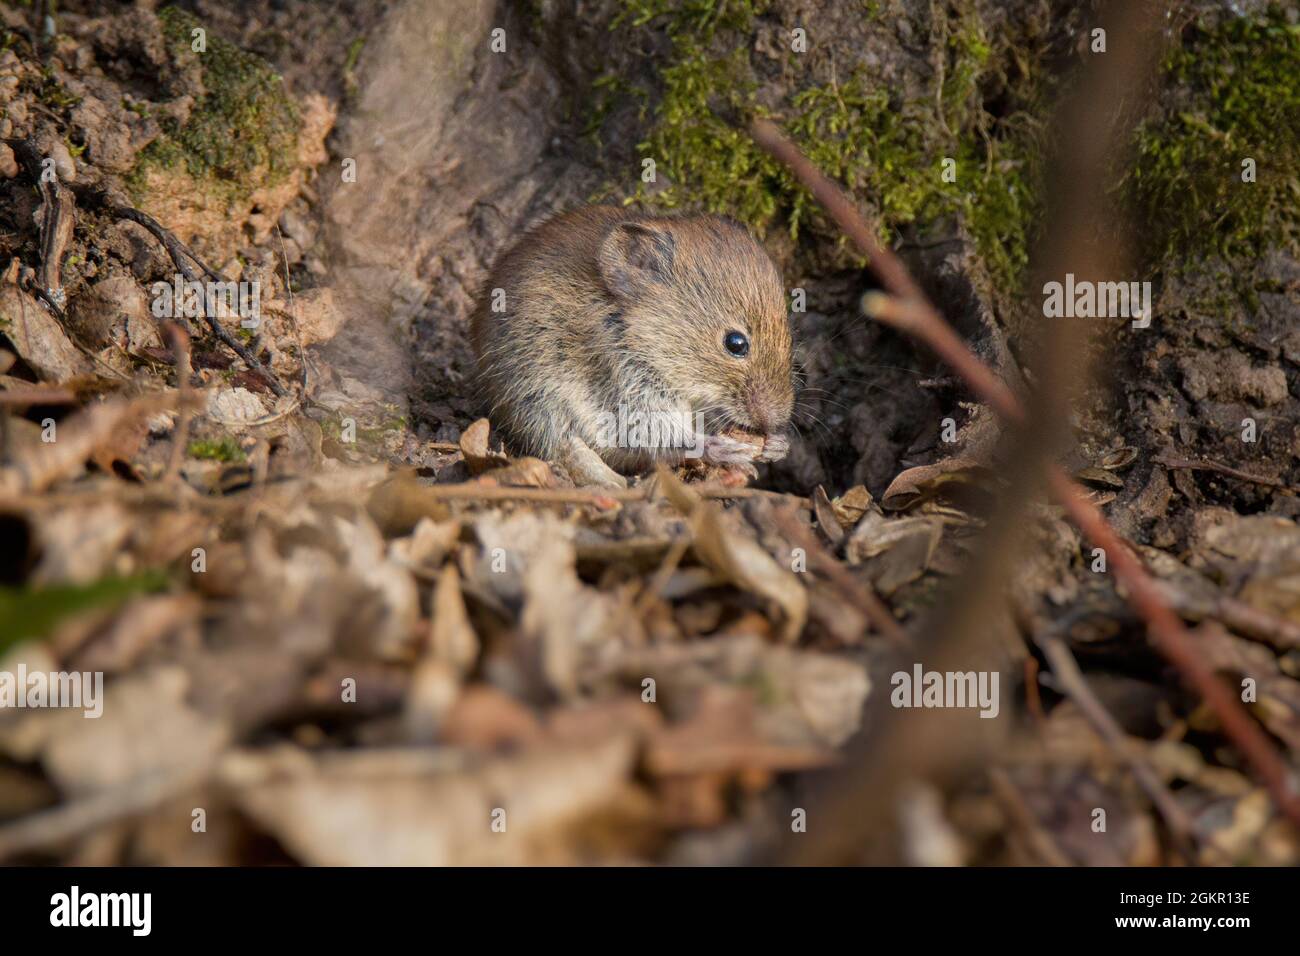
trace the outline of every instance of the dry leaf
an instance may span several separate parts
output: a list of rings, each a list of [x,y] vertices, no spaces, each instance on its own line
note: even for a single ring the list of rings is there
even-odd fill
[[[446,503],[438,498],[410,472],[400,472],[392,478],[371,489],[366,506],[371,517],[385,534],[391,536],[410,534],[422,521],[443,522],[449,513]]]
[[[40,759],[50,777],[65,794],[78,794],[120,787],[147,776],[189,770],[209,764],[226,745],[230,733],[222,723],[196,712],[185,701],[190,685],[188,676],[180,668],[166,667],[116,681],[103,690],[101,717],[87,720],[80,709],[27,710],[20,718],[0,723],[0,750],[20,760]]]
[[[810,498],[819,528],[832,548],[838,548],[845,538],[845,529],[841,524],[838,516],[823,487],[819,485]]]
[[[899,587],[920,577],[930,565],[943,533],[943,521],[936,517],[887,518],[878,513],[868,513],[854,530],[844,548],[845,557],[851,564],[866,563],[875,587],[884,595],[893,594]]]
[[[417,752],[389,762],[389,769],[363,770],[370,755],[341,755],[323,762],[298,751],[238,754],[222,768],[236,803],[303,863],[320,866],[411,866],[522,865],[578,861],[566,857],[563,841],[555,841],[566,829],[624,798],[636,748],[630,735],[614,735],[593,746],[539,747],[514,757],[493,759],[474,769],[440,771],[427,754]],[[505,828],[493,831],[494,818]]]
[[[0,326],[18,354],[32,369],[43,382],[65,382],[91,370],[89,362],[74,345],[56,319],[39,301],[23,292],[11,280],[5,280],[0,286]]]
[[[950,483],[970,484],[982,479],[987,473],[987,468],[979,461],[969,458],[956,457],[942,460],[931,464],[908,469],[896,476],[882,496],[881,502],[884,507],[891,510],[907,510],[935,497],[945,485]]]
[[[429,654],[434,658],[450,665],[456,673],[463,676],[472,669],[477,660],[479,648],[478,641],[470,622],[461,593],[459,572],[454,564],[449,564],[440,572],[433,596]]]
[[[856,525],[866,511],[872,507],[874,500],[869,491],[863,485],[856,485],[832,501],[832,506],[842,527],[847,530]]]
[[[536,458],[526,457],[512,460],[506,466],[495,468],[479,480],[501,486],[550,488],[556,486],[556,479],[549,466],[546,462]]]
[[[781,639],[787,643],[797,640],[807,619],[808,594],[794,573],[783,568],[755,541],[745,533],[728,528],[715,505],[700,499],[666,469],[661,469],[659,475],[665,494],[678,510],[687,515],[692,527],[692,548],[701,561],[714,571],[744,590],[774,601],[783,611]]]
[[[509,459],[502,453],[490,450],[489,445],[490,424],[487,418],[477,420],[462,432],[459,443],[465,462],[471,473],[476,475],[508,464]]]

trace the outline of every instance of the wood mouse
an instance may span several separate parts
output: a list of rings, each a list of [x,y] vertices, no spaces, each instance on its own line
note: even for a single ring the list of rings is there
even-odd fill
[[[495,263],[472,319],[472,342],[491,419],[523,453],[561,462],[579,484],[626,486],[623,475],[691,458],[754,475],[754,460],[778,460],[789,450],[785,433],[793,406],[792,342],[783,284],[777,266],[742,224],[718,215],[656,216],[607,205],[583,207],[550,219],[530,231]]]

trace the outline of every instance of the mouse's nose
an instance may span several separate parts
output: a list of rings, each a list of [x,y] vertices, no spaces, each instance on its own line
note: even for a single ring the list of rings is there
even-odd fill
[[[775,401],[760,388],[751,388],[747,397],[746,407],[753,425],[758,430],[764,434],[771,434],[779,420]]]

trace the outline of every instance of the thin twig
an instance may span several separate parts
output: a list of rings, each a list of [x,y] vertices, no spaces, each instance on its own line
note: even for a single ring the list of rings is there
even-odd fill
[[[1030,846],[1039,857],[1049,865],[1057,867],[1070,867],[1075,863],[1065,854],[1033,815],[1019,790],[1004,769],[994,767],[989,770],[988,775],[994,794],[1012,820],[1023,832]]]
[[[192,415],[189,404],[186,400],[189,390],[191,372],[189,335],[178,323],[166,322],[163,329],[173,356],[176,371],[179,400],[178,416],[174,430],[173,442],[163,480],[171,482],[178,477],[187,452],[188,438]]]
[[[884,287],[903,299],[923,303],[926,297],[899,258],[884,252],[871,229],[850,198],[788,139],[772,121],[757,117],[750,124],[749,131],[756,143],[789,168],[830,215],[839,227],[859,248],[868,259],[872,270],[880,279]]]
[[[1055,632],[1035,636],[1035,641],[1042,650],[1058,683],[1112,752],[1127,765],[1138,783],[1147,794],[1186,854],[1190,855],[1191,843],[1196,836],[1196,828],[1192,820],[1090,688],[1073,655],[1063,640]]]
[[[198,277],[193,271],[186,259],[198,266],[205,276],[219,282],[228,282],[225,277],[211,268],[187,245],[152,217],[136,208],[118,204],[110,204],[106,210],[115,217],[132,221],[145,228],[161,243],[184,276],[191,281],[196,281]]]
[[[146,213],[128,206],[112,204],[108,211],[115,216],[134,222],[146,229],[163,245],[177,268],[188,281],[199,282],[199,276],[187,260],[192,260],[207,277],[222,283],[229,282],[226,278],[208,266],[187,246],[168,230]],[[273,372],[258,359],[256,355],[223,326],[216,316],[209,313],[205,296],[201,313],[206,323],[217,338],[238,354],[250,368],[264,379],[278,398],[289,394]]]
[[[1174,665],[1220,721],[1225,733],[1240,749],[1272,794],[1279,808],[1295,822],[1300,823],[1300,795],[1297,791],[1295,777],[1261,728],[1246,712],[1239,700],[1217,676],[1194,646],[1192,637],[1166,601],[1160,584],[1148,575],[1135,554],[1125,545],[1096,508],[1058,467],[1048,477],[1054,496],[1063,503],[1071,520],[1094,546],[1102,548],[1118,580],[1127,590],[1126,598],[1146,624],[1157,649]]]
[[[61,387],[36,385],[28,387],[12,388],[0,391],[0,406],[62,405],[74,403],[79,399],[75,391]]]
[[[813,567],[826,576],[839,593],[864,615],[878,631],[900,649],[910,647],[910,642],[907,633],[897,620],[889,607],[882,601],[868,582],[860,581],[826,550],[811,531],[797,517],[791,509],[773,508],[773,514],[777,528],[803,548],[813,562]]]
[[[632,488],[547,488],[502,486],[477,482],[421,485],[421,493],[429,497],[450,500],[485,501],[528,501],[542,503],[612,506],[616,503],[646,501],[653,497],[652,491],[646,487]],[[773,494],[761,489],[743,488],[731,488],[720,485],[693,485],[691,490],[705,499],[740,499],[767,496]]]
[[[1017,425],[1025,424],[1024,409],[1010,388],[995,375],[992,370],[972,353],[952,328],[927,301],[910,300],[874,292],[863,296],[861,307],[865,314],[905,334],[924,339],[934,352],[962,378],[974,392],[1005,420]],[[886,259],[893,257],[882,250],[879,255]]]
[[[1280,651],[1300,649],[1300,624],[1270,613],[1229,595],[1218,593],[1204,597],[1181,590],[1168,580],[1157,582],[1170,606],[1181,616],[1192,621],[1211,619],[1218,621],[1234,632],[1244,637],[1270,646]]]
[[[1292,493],[1296,490],[1282,481],[1253,474],[1219,463],[1206,460],[1197,460],[1158,456],[1152,460],[1168,469],[1173,470],[1182,469],[1186,470],[1207,471]]]
[[[298,357],[302,365],[302,395],[306,397],[309,393],[309,358],[306,352],[296,314],[296,310],[288,259],[278,221],[275,226],[277,238],[279,242],[284,270],[285,289],[289,304],[288,316],[294,333],[298,351]]]

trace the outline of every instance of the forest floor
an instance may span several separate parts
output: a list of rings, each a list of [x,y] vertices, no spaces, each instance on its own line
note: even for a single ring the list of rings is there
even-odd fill
[[[825,217],[725,128],[676,125],[693,60],[743,32],[757,99],[793,127],[834,106],[804,95],[774,48],[798,5],[776,1],[700,33],[672,24],[657,3],[604,1],[574,22],[550,3],[199,0],[155,12],[150,4],[63,2],[51,33],[21,4],[0,9],[0,862],[97,864],[713,864],[796,858],[799,835],[835,825],[829,799],[891,712],[907,740],[899,687],[932,669],[925,642],[976,560],[1009,471],[992,414],[925,350],[859,312],[870,279]],[[1216,717],[1158,652],[1100,556],[1055,505],[1031,505],[999,606],[959,669],[999,680],[923,773],[919,759],[850,861],[921,864],[1297,864],[1300,840]],[[575,488],[560,465],[511,455],[482,415],[466,335],[467,317],[493,258],[532,221],[593,198],[687,206],[697,199],[781,220],[763,238],[806,303],[797,332],[808,407],[789,457],[743,488],[685,471],[642,476],[625,493]],[[1144,260],[1157,288],[1149,327],[1114,320],[1080,357],[1102,367],[1075,411],[1063,463],[1152,572],[1210,664],[1293,769],[1300,754],[1300,267],[1292,234],[1259,252],[1169,246]],[[962,118],[1017,171],[1018,87],[991,66],[950,98],[974,35],[1010,63],[1024,29],[1035,69],[1072,58],[1080,13],[1036,32],[987,3],[960,4],[959,29],[921,41],[909,31],[933,5],[898,1],[878,5],[897,21],[827,24],[844,48],[808,67],[873,125],[856,149],[916,148],[871,93],[856,100],[843,56],[850,47],[929,110],[959,156]],[[1032,395],[1027,323],[1041,319],[1042,297],[1007,290],[1037,234],[983,221],[961,192],[911,199],[809,144],[811,155],[889,228],[897,250],[951,322],[1016,390]],[[103,674],[97,720],[69,708],[8,709],[16,674]],[[732,192],[686,161],[665,160],[672,186],[645,192],[635,151],[680,143],[741,156]],[[1288,58],[1300,47],[1300,27],[1266,3],[1245,5]],[[1178,39],[1219,44],[1218,4],[1192,3]],[[186,282],[234,288],[229,305],[200,309]],[[1152,100],[1189,116],[1176,87]]]

